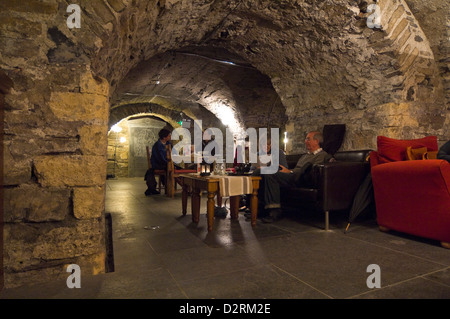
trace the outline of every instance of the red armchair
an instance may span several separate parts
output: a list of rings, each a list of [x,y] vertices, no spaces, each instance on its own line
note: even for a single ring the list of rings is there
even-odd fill
[[[450,248],[450,163],[444,160],[406,160],[406,149],[409,145],[413,148],[427,147],[428,151],[438,151],[437,138],[433,135],[421,139],[411,140],[397,140],[381,136],[377,137],[378,150],[370,153],[372,179],[373,183],[377,215],[377,221],[382,231],[393,230],[435,240],[440,241],[443,247]]]

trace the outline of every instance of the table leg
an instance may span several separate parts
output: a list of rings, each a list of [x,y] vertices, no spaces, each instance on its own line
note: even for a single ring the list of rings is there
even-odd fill
[[[214,211],[215,201],[214,203],[215,192],[208,192],[207,197],[208,198],[207,203],[207,209],[208,227],[208,232],[212,230],[214,219]]]
[[[198,223],[199,222],[200,208],[200,189],[193,188],[195,189],[192,190],[191,201],[192,219],[194,223]]]
[[[240,200],[240,196],[231,196],[230,199],[230,213],[231,219],[238,219],[239,206]]]
[[[257,214],[258,208],[258,189],[254,189],[252,194],[250,195],[251,207],[251,225],[254,226],[256,225]]]
[[[187,206],[188,190],[188,186],[183,184],[182,189],[182,212],[183,216],[185,216],[187,212]]]
[[[218,192],[216,196],[217,196],[217,206],[220,207],[222,206],[222,198],[219,192]]]

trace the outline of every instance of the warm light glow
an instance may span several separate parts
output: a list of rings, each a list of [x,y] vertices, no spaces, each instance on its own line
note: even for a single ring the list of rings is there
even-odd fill
[[[120,137],[120,141],[121,143],[125,143],[126,142],[126,138],[124,137]]]
[[[207,163],[201,163],[200,166],[201,175],[204,176],[209,176],[211,173],[211,164]]]
[[[284,140],[284,150],[286,153],[288,139],[287,137],[287,133],[285,130],[284,135],[285,135]]]
[[[114,132],[118,133],[122,131],[122,128],[116,124],[113,126],[112,126],[111,130]]]
[[[222,122],[225,126],[234,127],[237,123],[237,119],[236,121],[235,115],[232,109],[228,106],[222,103],[217,103],[217,116]]]
[[[240,136],[245,134],[244,130],[236,117],[236,114],[233,108],[223,101],[219,100],[220,101],[215,101],[211,103],[209,108],[216,116],[230,131],[234,136]]]

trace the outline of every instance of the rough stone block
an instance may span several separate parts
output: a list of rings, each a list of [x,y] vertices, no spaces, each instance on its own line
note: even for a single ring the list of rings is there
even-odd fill
[[[33,58],[39,55],[39,44],[34,41],[30,39],[17,39],[0,37],[0,46],[2,49],[2,55],[8,57],[16,58],[19,57],[27,59]]]
[[[78,130],[80,138],[79,144],[81,152],[85,155],[96,155],[105,156],[107,148],[107,129],[108,129],[106,125],[92,125],[88,126],[84,126],[79,128]]]
[[[103,250],[104,234],[104,230],[103,223],[98,219],[92,219],[88,220],[78,221],[75,226],[70,227],[68,226],[56,227],[48,231],[41,231],[33,248],[32,257],[37,259],[52,260],[63,259],[67,258],[97,254]]]
[[[404,14],[405,11],[403,6],[399,5],[393,13],[389,20],[388,25],[387,31],[388,35],[390,33],[400,17]]]
[[[2,15],[0,18],[0,35],[4,36],[24,38],[32,38],[38,36],[42,33],[42,27],[40,23],[27,20],[23,18],[14,17],[10,15]]]
[[[19,155],[28,156],[39,155],[51,153],[73,153],[77,152],[78,147],[78,140],[75,136],[73,137],[68,137],[64,136],[58,137],[47,137],[29,136],[25,137],[17,138],[12,142],[10,147],[11,153],[16,156],[21,156]]]
[[[397,44],[400,49],[404,46],[406,42],[411,36],[411,32],[407,29],[403,34],[398,40]]]
[[[87,72],[82,73],[80,77],[80,92],[84,93],[88,93],[102,95],[108,97],[109,95],[109,84],[106,79],[96,76],[94,77],[90,71],[85,71]]]
[[[40,187],[36,185],[21,185],[20,187],[14,188],[8,188],[4,190],[4,222],[16,222],[21,221],[32,222],[63,221],[69,212],[69,207],[70,191],[67,189],[48,189]]]
[[[79,221],[76,225],[67,226],[60,223],[50,224],[34,224],[6,223],[4,229],[5,247],[4,263],[5,275],[5,287],[12,288],[26,284],[44,282],[50,280],[67,278],[68,274],[66,270],[69,263],[79,264],[84,274],[97,274],[105,271],[104,223],[99,219],[87,221]]]
[[[33,246],[36,242],[39,235],[40,228],[39,226],[35,227],[29,224],[17,223],[4,223],[4,263],[5,273],[22,271],[25,269],[36,266],[40,262],[31,257]]]
[[[4,171],[3,180],[3,185],[7,186],[8,185],[17,185],[29,182],[31,178],[31,159],[23,159],[25,160],[16,159],[12,156],[9,150],[9,147],[4,146],[3,173]]]
[[[60,268],[61,266],[56,267],[52,267],[27,270],[22,270],[19,272],[5,272],[5,288],[14,288],[30,284],[31,283],[36,284],[43,283],[51,281],[60,280],[62,283],[69,274]]]
[[[93,94],[65,92],[52,92],[49,104],[50,108],[56,117],[62,120],[71,121],[76,121],[93,122],[99,124],[106,124],[108,120],[109,106],[109,102],[107,97],[103,95]]]
[[[421,73],[425,75],[430,76],[436,73],[436,70],[433,68],[427,68],[417,67],[416,70]],[[418,81],[416,82],[420,82],[422,81]]]
[[[408,23],[407,19],[402,19],[395,28],[391,35],[390,36],[391,39],[396,39],[403,30],[407,27]]]
[[[39,182],[42,186],[51,187],[82,186],[90,186],[103,185],[106,178],[106,158],[101,156],[82,156],[76,155],[72,156],[62,155],[56,156],[40,156],[34,160],[35,172]]]
[[[121,0],[108,0],[109,5],[117,12],[121,12],[126,6],[124,4]]]
[[[103,24],[105,24],[114,20],[115,18],[114,14],[111,11],[109,7],[105,4],[103,0],[91,0],[93,1],[89,1],[89,4],[92,8],[97,16],[102,20]]]
[[[104,250],[98,252],[98,253],[86,256],[81,256],[76,258],[75,263],[80,266],[80,268],[84,274],[92,275],[96,275],[101,273],[105,273],[106,269],[105,268],[105,262],[106,254]],[[67,269],[68,265],[64,265],[63,269]]]
[[[2,1],[0,7],[1,10],[9,11],[24,12],[36,13],[43,14],[56,14],[58,7],[58,2],[46,2],[35,0],[29,0],[25,1],[21,0],[10,0],[8,1]]]
[[[99,218],[102,214],[104,210],[105,194],[105,187],[95,187],[79,188],[75,188],[73,192],[73,210],[75,218],[82,219]]]
[[[417,48],[414,48],[403,62],[401,66],[401,70],[404,72],[406,72],[418,57],[419,51]]]

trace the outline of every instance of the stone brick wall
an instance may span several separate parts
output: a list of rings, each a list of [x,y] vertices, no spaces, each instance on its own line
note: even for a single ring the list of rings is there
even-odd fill
[[[71,263],[79,264],[86,273],[105,272],[104,204],[106,169],[106,137],[109,107],[108,98],[108,83],[102,79],[94,78],[89,70],[83,69],[79,75],[79,91],[70,92],[60,87],[41,97],[37,92],[15,85],[13,92],[6,97],[7,103],[5,132],[4,183],[4,252],[5,286],[9,287],[50,278],[66,277],[65,266]],[[35,98],[43,100],[30,103]],[[18,94],[22,99],[14,99]],[[22,121],[25,115],[28,121]]]
[[[288,149],[293,153],[304,151],[303,139],[308,131],[322,128],[324,124],[343,123],[347,124],[347,132],[342,149],[376,148],[376,135],[382,135],[402,139],[417,138],[429,135],[437,135],[441,145],[449,138],[447,127],[450,122],[449,110],[445,90],[446,78],[439,69],[426,34],[404,0],[382,0],[377,2],[381,9],[381,29],[369,29],[366,24],[368,14],[362,15],[363,19],[356,23],[353,30],[359,36],[346,39],[364,46],[361,39],[368,39],[366,57],[356,54],[361,65],[354,65],[347,71],[355,76],[353,79],[347,78],[357,89],[357,94],[360,98],[358,104],[350,105],[340,98],[338,93],[335,100],[329,101],[329,105],[318,104],[314,101],[305,109],[300,109],[296,105],[303,103],[306,96],[290,95],[286,94],[287,113],[290,117],[287,129],[292,141]],[[366,71],[375,68],[384,76],[379,78]],[[279,91],[283,90],[284,81],[280,80]],[[297,104],[291,107],[290,96]],[[313,91],[317,96],[322,93]],[[325,98],[332,97],[325,93]],[[443,51],[437,51],[438,56]],[[322,88],[328,86],[320,84]],[[333,112],[329,111],[331,105]],[[354,52],[349,55],[355,56]]]
[[[1,69],[0,72],[0,158],[4,159],[3,158],[4,150],[3,152],[4,124],[5,95],[8,94],[13,84],[11,80],[6,75]],[[3,209],[0,209],[0,289],[2,289],[4,285],[4,274],[3,257],[4,259],[3,248],[4,244],[3,237],[3,228],[4,220],[3,216],[4,194],[4,185],[3,178],[0,182],[0,207]],[[2,164],[0,167],[0,176],[4,176],[4,169]]]

